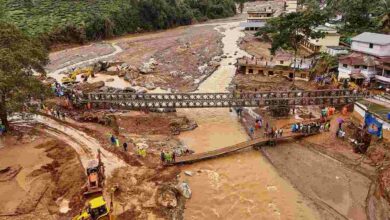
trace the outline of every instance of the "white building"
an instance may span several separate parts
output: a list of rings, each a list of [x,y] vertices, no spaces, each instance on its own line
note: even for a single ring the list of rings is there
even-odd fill
[[[264,27],[265,24],[267,20],[274,17],[276,10],[270,5],[263,5],[255,7],[254,7],[247,10],[247,22],[243,22],[239,25],[242,27],[246,30],[257,30],[262,27]]]
[[[376,60],[374,57],[360,53],[354,53],[347,55],[339,57],[339,65],[338,69],[339,73],[338,78],[341,79],[350,79],[357,84],[360,85],[364,82],[368,82],[375,77],[376,72],[377,73],[376,65]]]
[[[390,35],[381,34],[365,32],[353,38],[352,39],[351,47],[352,53],[348,55],[339,58],[339,79],[350,79],[358,84],[365,82],[369,82],[376,81],[379,85],[387,88],[390,87],[389,60],[390,62]]]
[[[351,49],[354,51],[363,53],[371,55],[378,57],[385,57],[390,56],[390,35],[389,35],[374,33],[365,32],[353,38],[352,39]]]
[[[349,53],[349,51],[347,47],[341,46],[327,46],[326,52],[331,55],[333,56],[344,55]]]

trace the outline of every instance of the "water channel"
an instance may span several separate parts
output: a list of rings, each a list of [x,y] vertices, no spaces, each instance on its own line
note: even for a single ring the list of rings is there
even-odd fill
[[[192,189],[193,195],[191,199],[187,201],[184,219],[190,219],[319,219],[318,213],[313,209],[309,207],[308,203],[297,190],[292,187],[285,179],[281,178],[271,164],[257,151],[249,150],[244,152],[183,167],[183,171],[193,171],[193,176],[182,175],[182,180],[187,181]],[[196,121],[199,127],[193,131],[182,133],[179,137],[184,143],[197,152],[202,152],[234,144],[248,140],[248,136],[235,115],[227,109],[179,109],[178,113],[186,116]],[[216,25],[216,30],[221,31],[224,36],[222,40],[223,44],[223,53],[230,57],[222,60],[221,65],[216,72],[201,84],[197,92],[224,92],[233,78],[235,71],[234,65],[228,65],[234,63],[237,57],[249,55],[238,47],[237,42],[243,34],[240,30],[237,22]]]

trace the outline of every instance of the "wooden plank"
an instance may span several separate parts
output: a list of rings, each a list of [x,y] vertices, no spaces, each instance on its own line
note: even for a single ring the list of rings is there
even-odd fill
[[[244,142],[243,142],[230,146],[214,150],[186,156],[176,157],[176,161],[171,163],[174,164],[178,164],[191,163],[203,160],[221,156],[234,152],[250,147],[254,145],[261,145],[265,144],[272,139],[267,138],[257,138],[252,140],[251,140]],[[274,140],[278,142],[287,140],[291,138],[294,138],[306,136],[306,134],[304,134],[298,133],[300,134],[295,134],[275,139],[272,140]]]

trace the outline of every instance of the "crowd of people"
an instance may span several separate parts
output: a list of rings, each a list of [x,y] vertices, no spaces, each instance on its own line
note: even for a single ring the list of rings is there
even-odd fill
[[[42,105],[42,110],[48,115],[50,115],[56,118],[61,120],[65,120],[66,118],[66,113],[62,111],[58,108],[50,108],[44,105]]]
[[[306,124],[300,123],[295,123],[291,125],[291,130],[293,133],[297,133],[298,132],[310,134],[312,133],[316,133],[322,131],[329,131],[330,129],[330,121],[327,121],[323,123],[317,122],[311,122]]]
[[[171,163],[176,161],[176,154],[173,150],[173,152],[168,152],[162,151],[160,155],[161,161],[164,163]]]
[[[54,94],[58,97],[64,96],[64,92],[62,87],[60,83],[56,82],[52,84],[51,89]]]

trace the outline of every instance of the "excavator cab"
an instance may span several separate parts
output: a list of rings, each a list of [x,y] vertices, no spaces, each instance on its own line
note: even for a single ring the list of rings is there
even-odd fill
[[[104,175],[104,165],[101,160],[101,153],[99,149],[98,152],[97,160],[93,160],[89,161],[89,162],[86,169],[87,178],[87,182],[85,186],[86,190],[84,193],[85,196],[97,193],[101,193],[103,190],[105,176]]]
[[[79,215],[75,216],[72,220],[109,220],[111,219],[110,215],[110,211],[108,207],[107,206],[106,202],[103,197],[104,196],[99,196],[89,201],[87,206],[86,207]]]
[[[88,166],[86,170],[88,181],[87,179],[86,192],[85,191],[84,195],[92,194],[93,193],[102,192],[103,183],[104,179],[103,178],[102,167],[100,163],[96,160],[93,160],[88,163]]]

